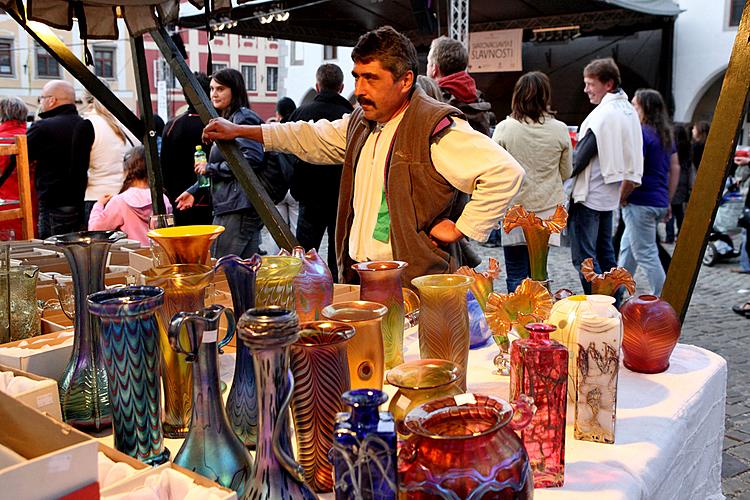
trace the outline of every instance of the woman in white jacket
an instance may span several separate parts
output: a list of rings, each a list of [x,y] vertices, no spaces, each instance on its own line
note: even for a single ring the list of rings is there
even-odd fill
[[[538,217],[545,219],[553,214],[557,205],[564,202],[563,181],[570,177],[572,170],[571,143],[566,124],[553,117],[550,111],[551,89],[548,77],[543,73],[536,71],[523,74],[516,83],[512,97],[512,113],[495,128],[493,139],[516,159],[526,171],[523,185],[508,207],[519,204],[529,211],[533,211]],[[503,235],[502,240],[507,276],[506,280],[509,293],[514,291],[521,282],[531,274],[527,246],[521,228],[514,228],[508,235]],[[550,239],[550,244],[559,245],[560,235],[554,233]]]

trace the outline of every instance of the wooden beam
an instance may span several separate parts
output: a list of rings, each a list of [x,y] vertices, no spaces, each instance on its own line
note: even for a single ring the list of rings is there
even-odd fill
[[[145,158],[154,215],[160,215],[167,214],[163,196],[163,179],[158,152],[149,81],[145,53],[143,36],[131,38],[131,45],[133,57],[133,62],[136,78],[136,85],[138,100],[141,110],[141,114],[145,129],[141,139],[145,149]]]
[[[95,74],[91,72],[47,26],[40,23],[27,23],[25,15],[10,7],[5,12],[13,19],[35,40],[98,100],[127,128],[137,137],[142,137],[144,128],[143,123]],[[18,5],[13,2],[12,6]]]
[[[238,181],[279,247],[290,250],[299,243],[281,216],[251,167],[241,153],[235,141],[218,141],[216,143]],[[189,101],[196,110],[205,124],[211,119],[218,117],[217,113],[174,43],[164,28],[150,32],[150,34],[170,66],[174,74],[179,81]]]
[[[662,297],[672,305],[682,320],[684,320],[700,268],[708,237],[721,198],[728,169],[734,155],[737,139],[745,112],[750,86],[750,4],[746,4],[742,16],[714,115],[699,169],[664,287]]]

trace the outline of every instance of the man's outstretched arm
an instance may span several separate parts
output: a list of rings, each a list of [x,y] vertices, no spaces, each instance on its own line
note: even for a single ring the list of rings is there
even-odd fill
[[[203,142],[210,142],[220,140],[232,140],[240,137],[256,141],[263,144],[263,137],[261,127],[257,125],[241,125],[235,124],[230,121],[223,118],[214,118],[205,127],[203,133]]]

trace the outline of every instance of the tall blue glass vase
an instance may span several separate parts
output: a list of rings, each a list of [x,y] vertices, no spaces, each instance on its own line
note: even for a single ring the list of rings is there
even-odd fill
[[[149,464],[158,464],[167,461],[171,452],[164,447],[161,420],[159,367],[160,363],[159,346],[159,331],[154,312],[163,304],[164,292],[160,287],[132,286],[102,291],[89,295],[88,300],[89,311],[100,319],[102,327],[102,346],[107,374],[110,400],[112,411],[115,448],[137,459]]]
[[[218,365],[218,349],[228,343],[234,333],[235,323],[232,310],[220,305],[213,305],[196,312],[179,312],[171,320],[168,333],[170,344],[175,352],[185,354],[193,369],[193,405],[190,428],[183,444],[173,461],[176,464],[196,472],[226,487],[236,491],[239,498],[243,498],[252,469],[252,460],[247,450],[231,428],[222,402]],[[221,341],[217,342],[218,327],[222,314],[228,318],[227,333]],[[186,333],[181,335],[184,324]]]
[[[397,440],[393,415],[389,412],[379,412],[379,408],[388,398],[387,394],[379,390],[365,389],[359,389],[345,392],[341,399],[351,408],[351,412],[339,413],[334,430],[334,442],[328,457],[334,466],[335,478],[334,490],[337,500],[361,499],[384,500],[396,500],[398,487],[397,476]]]
[[[231,427],[246,447],[254,449],[256,445],[258,431],[257,426],[258,416],[257,393],[252,355],[248,347],[242,342],[236,342],[236,359],[233,380],[226,404],[226,409]],[[235,319],[237,322],[244,312],[255,307],[255,283],[256,273],[261,265],[261,259],[258,255],[254,255],[249,259],[244,260],[235,255],[228,255],[219,259],[215,267],[216,271],[223,271],[227,279],[231,293]]]
[[[75,306],[75,331],[73,349],[70,360],[58,382],[63,420],[69,424],[80,428],[98,431],[109,427],[112,421],[106,373],[101,355],[100,340],[100,322],[94,321],[88,309],[87,296],[104,289],[104,279],[106,260],[111,244],[127,236],[122,231],[85,231],[53,236],[43,241],[47,245],[55,245],[63,252],[69,263],[74,284]]]

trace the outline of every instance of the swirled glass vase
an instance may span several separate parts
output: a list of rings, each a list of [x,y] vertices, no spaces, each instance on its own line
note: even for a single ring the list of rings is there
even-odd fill
[[[252,356],[247,346],[242,342],[237,342],[234,374],[226,405],[227,414],[232,428],[246,447],[253,449],[257,441],[257,391]],[[227,279],[232,298],[235,318],[238,322],[242,314],[255,306],[255,300],[256,274],[261,265],[261,258],[257,255],[244,260],[235,255],[228,255],[219,259],[214,269],[223,271]]]
[[[634,372],[651,374],[665,372],[669,366],[669,359],[681,333],[681,324],[675,311],[669,303],[653,295],[641,295],[636,297],[632,297],[623,304],[620,310],[623,319],[624,331],[622,345],[624,366]]]
[[[444,359],[454,362],[459,368],[459,378],[457,382],[462,391],[466,391],[466,373],[470,343],[469,320],[467,305],[467,295],[469,288],[474,281],[473,277],[455,274],[446,274],[442,275],[428,275],[412,279],[412,284],[419,290],[420,298],[419,335],[420,356],[423,360],[429,358]]]
[[[277,306],[294,311],[295,305],[294,280],[302,268],[302,260],[296,257],[288,256],[264,256],[260,267],[256,274],[256,308]]]
[[[158,464],[168,460],[170,453],[164,446],[161,421],[161,394],[159,376],[159,335],[155,312],[163,303],[164,291],[157,287],[132,286],[102,291],[88,296],[88,310],[102,322],[102,346],[107,373],[112,410],[115,448],[120,451],[148,464]]]
[[[295,310],[301,323],[323,319],[320,315],[322,309],[333,302],[333,278],[327,265],[320,257],[314,248],[306,252],[303,247],[297,246],[292,249],[291,256],[299,258],[302,262],[301,272],[294,277]],[[282,248],[281,255],[289,255],[288,251]]]
[[[87,296],[104,289],[104,278],[106,261],[111,244],[127,236],[122,231],[85,231],[54,236],[45,240],[45,245],[54,245],[60,248],[68,261],[73,279],[75,298],[75,332],[73,349],[70,361],[58,382],[63,420],[71,425],[85,429],[103,430],[111,425],[111,410],[106,371],[102,358],[100,342],[101,326],[99,321],[95,321],[88,309]]]

